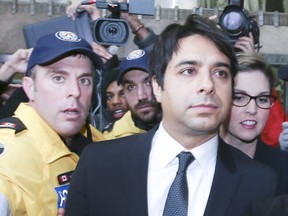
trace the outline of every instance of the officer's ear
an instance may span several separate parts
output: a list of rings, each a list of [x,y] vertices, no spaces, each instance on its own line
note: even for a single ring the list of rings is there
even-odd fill
[[[153,76],[151,80],[153,92],[155,97],[157,101],[157,102],[161,103],[161,96],[162,90],[161,85],[160,87],[156,79],[156,76]]]
[[[34,80],[30,77],[24,76],[26,77],[23,77],[22,81],[22,85],[24,90],[26,94],[29,99],[29,101],[34,101],[34,92],[35,94],[34,88],[35,90]]]

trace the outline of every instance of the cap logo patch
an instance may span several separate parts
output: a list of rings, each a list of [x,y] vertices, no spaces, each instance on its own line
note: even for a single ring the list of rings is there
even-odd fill
[[[133,60],[138,59],[145,55],[145,51],[143,50],[138,49],[140,50],[135,50],[130,53],[126,58],[128,60]]]
[[[71,42],[77,42],[81,41],[81,37],[80,39],[75,33],[67,31],[59,31],[55,33],[55,35],[59,40]]]
[[[6,149],[4,144],[0,143],[0,156],[4,154]]]

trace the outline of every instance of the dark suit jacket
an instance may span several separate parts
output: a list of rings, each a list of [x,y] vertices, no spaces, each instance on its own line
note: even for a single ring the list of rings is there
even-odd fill
[[[251,209],[251,216],[288,216],[288,194],[284,194],[284,195],[277,196],[275,197],[262,200],[260,200],[253,202]]]
[[[112,140],[89,145],[84,149],[77,167],[73,175],[66,205],[66,216],[89,216],[148,216],[147,189],[147,175],[151,142],[157,128],[155,128],[146,133],[138,135],[130,136],[116,140]],[[264,165],[254,161],[238,150],[226,144],[220,139],[214,179],[205,212],[204,216],[241,216],[246,215],[248,207],[253,200],[269,197],[275,194],[277,178],[275,172],[271,169]]]
[[[276,171],[279,177],[279,190],[278,194],[288,194],[288,152],[280,150],[280,149],[269,146],[259,139],[257,143],[257,145],[254,160],[258,161],[265,164],[270,167]]]

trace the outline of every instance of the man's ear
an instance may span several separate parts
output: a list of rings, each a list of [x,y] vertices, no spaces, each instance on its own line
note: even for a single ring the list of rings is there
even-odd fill
[[[30,77],[24,76],[22,80],[22,85],[25,92],[30,101],[33,101],[34,99],[34,95],[35,91],[34,90],[35,88],[33,79]]]
[[[153,92],[157,101],[157,102],[161,103],[161,96],[162,90],[161,85],[160,87],[156,79],[156,76],[153,76],[151,80]]]

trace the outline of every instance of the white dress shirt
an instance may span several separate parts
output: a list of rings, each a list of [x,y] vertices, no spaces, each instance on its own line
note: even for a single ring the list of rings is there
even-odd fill
[[[163,215],[164,206],[171,185],[176,175],[178,168],[178,159],[176,156],[183,151],[188,151],[168,134],[163,127],[162,123],[161,123],[152,141],[148,171],[148,206],[149,216],[159,216]],[[187,170],[187,179],[189,191],[188,212],[188,216],[203,216],[210,192],[215,170],[218,145],[218,136],[216,136],[205,143],[190,150],[189,150],[193,155],[195,159],[189,166]]]

